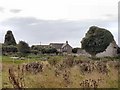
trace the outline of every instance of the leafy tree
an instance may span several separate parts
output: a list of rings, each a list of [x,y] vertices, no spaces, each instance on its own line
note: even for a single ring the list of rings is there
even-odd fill
[[[39,50],[39,47],[38,47],[34,45],[32,45],[31,48],[31,50]]]
[[[5,36],[4,44],[7,45],[16,45],[16,43],[13,33],[12,35],[12,31],[9,30],[9,32],[8,30]]]
[[[44,48],[42,48],[41,51],[42,54],[45,54],[46,53],[46,49]]]
[[[18,50],[21,54],[22,55],[24,56],[28,54],[29,52],[30,54],[30,49],[29,45],[25,42],[24,41],[20,41],[18,45]]]
[[[47,48],[46,51],[46,53],[56,53],[58,51],[54,48]]]
[[[82,48],[86,50],[86,52],[90,53],[93,57],[94,56],[98,53],[105,51],[105,50],[114,39],[113,36],[110,31],[109,31],[105,29],[94,26],[90,27],[90,28],[88,32],[87,31],[85,38],[83,38],[81,42]]]
[[[48,54],[53,53],[57,53],[57,50],[54,48],[42,48],[41,51],[42,54],[46,54],[44,53]]]
[[[31,50],[31,54],[32,53],[36,55],[40,52],[37,50]]]
[[[51,47],[43,47],[38,45],[38,46],[33,45],[32,47],[31,45],[31,50],[33,51],[37,51],[43,53],[41,54],[46,54],[44,53],[48,54],[53,53],[57,53],[57,50],[55,48]]]
[[[32,54],[33,54],[37,55],[40,51],[40,50],[37,46],[33,45],[32,45],[30,49]]]

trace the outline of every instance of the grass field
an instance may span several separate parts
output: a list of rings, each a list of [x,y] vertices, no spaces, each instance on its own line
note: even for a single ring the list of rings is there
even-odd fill
[[[119,58],[100,58],[94,59],[83,56],[52,56],[44,55],[46,56],[40,55],[42,56],[32,56],[28,58],[25,58],[25,60],[14,60],[9,57],[11,56],[3,56],[2,59],[2,67],[3,65],[2,74],[2,88],[13,88],[13,84],[10,82],[9,77],[9,70],[11,67],[14,71],[16,80],[19,82],[25,83],[24,84],[23,88],[93,88],[91,87],[97,88],[118,88],[118,83],[119,85],[118,78],[118,64]],[[33,62],[40,63],[42,66],[43,64],[42,71],[35,73],[34,73],[34,69],[32,69],[33,71],[28,71],[24,70],[24,72],[20,73],[21,72],[19,68],[18,67],[19,65],[22,69],[22,66]],[[22,76],[22,80],[18,79]],[[94,85],[93,81],[97,83]],[[87,85],[88,84],[90,85]],[[96,87],[95,86],[96,84]]]

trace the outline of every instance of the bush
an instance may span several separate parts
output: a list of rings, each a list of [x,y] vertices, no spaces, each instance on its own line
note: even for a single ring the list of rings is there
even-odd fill
[[[21,54],[22,55],[24,56],[28,54],[29,52],[30,54],[30,49],[29,45],[25,42],[24,41],[20,41],[18,45],[18,50]]]
[[[18,51],[17,47],[12,45],[6,46],[7,45],[2,45],[2,51],[3,55],[5,53],[14,53],[18,52]]]
[[[57,53],[57,50],[54,48],[42,48],[41,51],[42,54],[44,54],[47,53],[45,54]]]
[[[37,50],[31,50],[31,54],[32,53],[36,55],[40,52]]]

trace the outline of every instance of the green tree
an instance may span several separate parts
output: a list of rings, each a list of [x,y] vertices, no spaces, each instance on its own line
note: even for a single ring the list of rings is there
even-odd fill
[[[83,49],[87,50],[85,51],[87,52],[93,56],[94,56],[98,53],[105,51],[105,50],[114,39],[113,36],[110,31],[109,31],[105,29],[94,26],[93,26],[91,27],[90,27],[88,32],[86,34],[85,38],[83,38],[81,42],[82,48]]]
[[[31,53],[36,55],[40,52],[38,50],[31,50]]]
[[[25,42],[24,41],[20,41],[18,45],[18,50],[22,56],[24,56],[28,54],[29,52],[30,54],[30,49],[29,45]]]
[[[31,50],[39,50],[40,48],[38,46],[32,45],[31,48]]]
[[[47,50],[46,48],[46,53],[56,53],[58,51],[54,48],[48,48]]]
[[[44,48],[42,48],[41,51],[42,54],[45,54],[46,53],[46,49]]]
[[[45,54],[57,53],[57,50],[54,48],[42,48],[41,51],[42,54],[44,54],[47,53]]]

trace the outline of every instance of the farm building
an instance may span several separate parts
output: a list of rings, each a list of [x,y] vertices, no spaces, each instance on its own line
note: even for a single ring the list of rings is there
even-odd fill
[[[55,48],[58,52],[63,53],[72,53],[72,48],[69,44],[67,40],[66,43],[51,43],[48,45],[33,45],[31,48],[35,50],[37,49],[46,48]]]
[[[50,43],[49,45],[52,47],[56,48],[58,52],[63,52],[61,53],[65,52],[68,53],[72,53],[72,48],[69,44],[67,40],[66,43]]]

